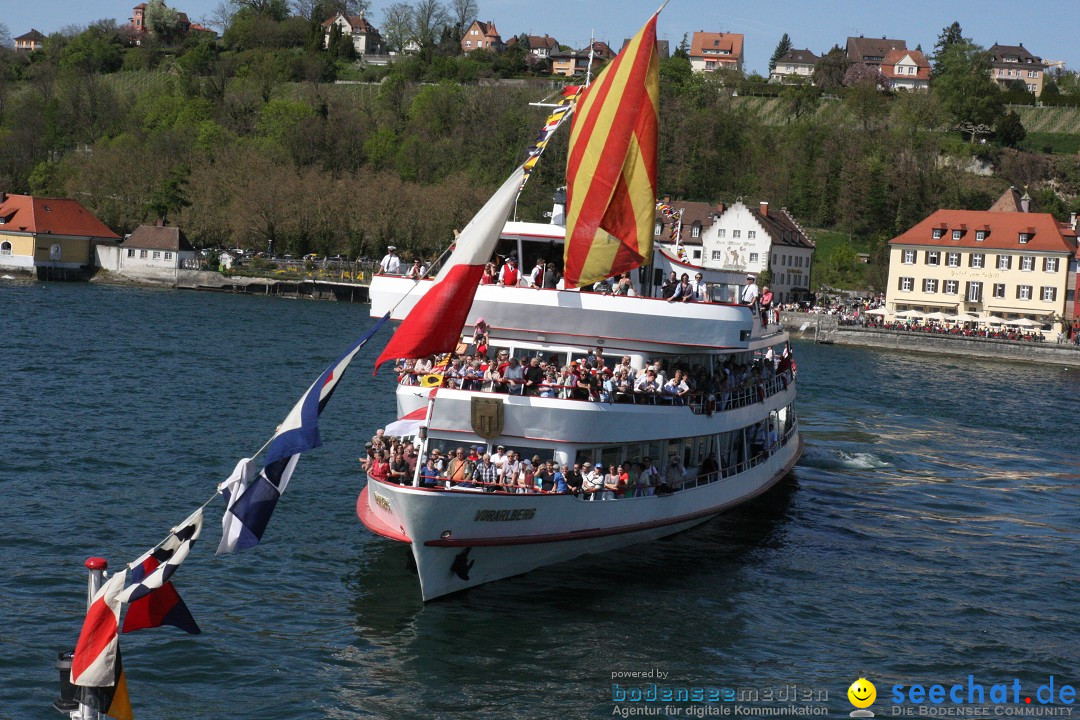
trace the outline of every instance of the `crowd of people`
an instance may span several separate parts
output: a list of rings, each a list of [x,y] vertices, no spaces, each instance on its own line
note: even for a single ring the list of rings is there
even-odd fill
[[[948,324],[932,321],[920,322],[916,320],[886,322],[880,317],[871,316],[859,324],[865,327],[961,337],[971,337],[1024,342],[1044,342],[1045,338],[1041,332],[1021,330],[1005,326],[997,327],[977,327],[974,323]]]
[[[419,487],[467,490],[486,492],[571,494],[590,501],[669,494],[682,489],[687,482],[713,482],[723,474],[715,453],[709,454],[695,471],[688,470],[677,454],[672,454],[664,467],[658,469],[648,455],[640,461],[605,465],[586,458],[565,467],[552,459],[542,460],[538,454],[528,458],[499,444],[492,453],[484,445],[462,446],[445,451],[433,446],[426,457],[420,458],[412,442],[386,436],[381,428],[365,447],[365,454],[359,460],[369,479],[411,486],[415,479]],[[745,429],[751,459],[759,459],[776,450],[781,440],[774,426],[765,420]],[[741,468],[736,465],[731,471],[738,472]]]
[[[471,343],[462,343],[457,352],[441,356],[400,360],[395,367],[401,384],[608,403],[635,403],[681,405],[693,404],[695,409],[712,412],[763,400],[766,396],[786,387],[797,371],[788,345],[777,354],[772,348],[753,362],[744,362],[731,355],[711,372],[702,365],[657,358],[640,368],[633,367],[630,356],[622,356],[616,363],[606,357],[600,347],[581,357],[565,356],[536,354],[520,358],[511,356],[509,350],[489,348],[485,322],[480,318]]]

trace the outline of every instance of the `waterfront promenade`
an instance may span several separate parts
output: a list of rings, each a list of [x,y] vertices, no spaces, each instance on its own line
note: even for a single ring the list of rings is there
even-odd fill
[[[839,324],[837,315],[785,312],[781,314],[781,323],[793,336],[827,344],[850,345],[917,352],[1053,364],[1080,368],[1080,348],[1072,344],[1060,344],[1050,341],[1038,343],[956,335],[944,335],[893,329],[874,328]]]

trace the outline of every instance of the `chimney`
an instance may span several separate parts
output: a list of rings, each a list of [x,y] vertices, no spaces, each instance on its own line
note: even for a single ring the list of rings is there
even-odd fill
[[[0,203],[2,203],[6,201],[7,197],[7,193],[3,191],[0,191]]]
[[[1031,197],[1026,191],[1025,194],[1021,197],[1021,201],[1020,203],[1022,212],[1026,213],[1030,212],[1030,205]]]
[[[718,202],[716,205],[716,215],[722,215],[725,210],[725,206],[723,202]]]
[[[767,201],[761,201],[759,204],[759,211],[762,216],[768,216],[768,212],[769,204]]]
[[[1070,224],[1073,230],[1078,230],[1078,215],[1075,211],[1070,214]]]

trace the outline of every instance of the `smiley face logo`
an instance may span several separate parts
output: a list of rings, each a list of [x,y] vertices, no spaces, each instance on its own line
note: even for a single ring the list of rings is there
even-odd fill
[[[860,678],[849,686],[847,695],[851,704],[857,708],[863,709],[872,705],[876,699],[876,689],[874,685],[864,678]]]

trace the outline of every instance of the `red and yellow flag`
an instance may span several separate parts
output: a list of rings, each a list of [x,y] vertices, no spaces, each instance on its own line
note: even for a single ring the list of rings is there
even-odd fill
[[[567,237],[564,249],[564,276],[566,287],[578,287],[639,266],[651,258],[656,191],[659,89],[659,62],[656,44],[656,16],[655,14],[582,95],[573,119],[567,168]]]

